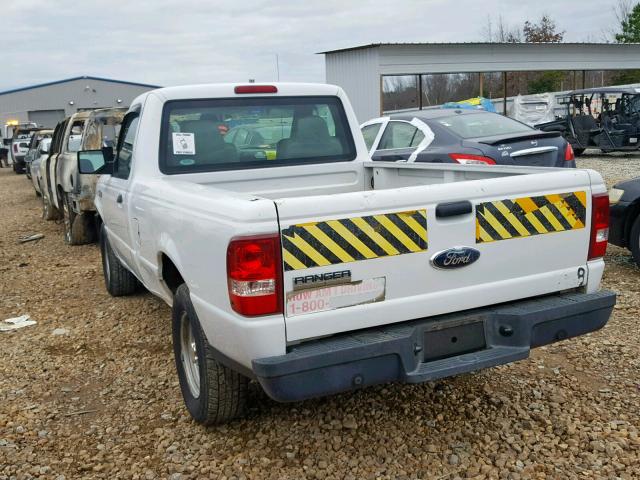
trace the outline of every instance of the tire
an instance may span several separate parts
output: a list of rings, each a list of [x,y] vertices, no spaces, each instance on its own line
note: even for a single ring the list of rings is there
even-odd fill
[[[175,292],[172,310],[172,329],[175,360],[182,394],[187,409],[196,422],[204,425],[223,424],[240,416],[245,410],[248,391],[248,378],[219,363],[215,358],[214,351],[207,341],[190,299],[188,287],[183,283]]]
[[[60,213],[57,208],[52,205],[48,196],[48,195],[44,194],[46,195],[42,195],[43,209],[43,219],[48,220],[46,221],[56,220],[60,219]]]
[[[635,262],[640,268],[640,214],[635,220],[630,233],[628,244]]]
[[[584,148],[574,148],[573,151],[574,151],[574,155],[575,157],[579,157],[579,156],[583,155],[586,149]]]
[[[116,297],[130,295],[136,292],[139,286],[139,283],[136,277],[122,265],[114,253],[112,248],[108,240],[106,231],[103,224],[100,234],[100,245],[102,260],[103,272],[106,288],[110,295]]]
[[[70,245],[80,245],[90,243],[95,241],[95,231],[92,217],[85,213],[77,214],[72,207],[72,201],[67,193],[62,193],[60,201],[63,206],[63,215],[65,235],[65,242]]]

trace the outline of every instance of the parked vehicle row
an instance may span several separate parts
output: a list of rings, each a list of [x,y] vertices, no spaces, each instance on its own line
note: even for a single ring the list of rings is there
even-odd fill
[[[607,242],[609,201],[603,179],[596,171],[516,166],[514,157],[500,165],[489,137],[520,152],[522,137],[540,135],[536,130],[497,131],[480,116],[450,112],[423,122],[403,117],[402,124],[417,127],[414,133],[396,132],[393,118],[380,125],[375,135],[365,131],[366,144],[346,95],[338,86],[305,84],[223,85],[171,87],[150,91],[135,99],[124,117],[115,150],[81,142],[79,148],[66,147],[78,116],[56,128],[47,162],[67,162],[75,148],[79,175],[98,175],[95,200],[105,285],[111,296],[129,295],[142,286],[172,306],[172,329],[177,372],[186,407],[195,420],[204,424],[225,422],[240,414],[247,401],[247,383],[254,378],[275,401],[295,401],[392,381],[418,383],[524,359],[533,348],[594,331],[606,325],[615,303],[615,293],[599,291]],[[393,138],[404,139],[403,149],[415,148],[403,161],[371,161],[370,153],[389,129]],[[448,123],[430,129],[434,139],[442,134],[442,163],[415,161],[426,142],[428,121]],[[519,157],[532,160],[540,153],[555,154],[554,162],[563,162],[566,149],[559,136],[536,136],[550,150]],[[72,195],[49,180],[49,194],[63,208]],[[455,122],[468,123],[474,135],[461,135]],[[475,160],[470,154],[494,159],[496,166]],[[448,153],[467,155],[454,160]],[[60,172],[54,164],[46,170]]]
[[[26,156],[29,172],[36,194],[42,196],[43,208],[43,217],[47,220],[63,219],[65,242],[74,245],[93,242],[97,237],[94,200],[95,186],[98,176],[82,174],[78,171],[77,152],[82,149],[114,148],[126,108],[110,108],[79,112],[59,123],[54,130],[35,130],[30,141],[30,147]]]

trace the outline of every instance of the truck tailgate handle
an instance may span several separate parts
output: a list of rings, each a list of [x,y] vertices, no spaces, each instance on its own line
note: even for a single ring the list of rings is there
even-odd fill
[[[473,206],[471,202],[466,200],[464,201],[441,203],[436,206],[436,218],[443,218],[467,214],[471,214],[473,210]]]

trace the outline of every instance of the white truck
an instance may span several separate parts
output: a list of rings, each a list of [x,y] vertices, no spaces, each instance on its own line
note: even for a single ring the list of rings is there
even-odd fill
[[[532,348],[591,332],[605,326],[615,303],[615,293],[599,291],[608,231],[608,197],[601,175],[591,170],[380,162],[371,161],[350,104],[339,86],[306,84],[234,85],[223,84],[162,88],[137,97],[124,118],[115,154],[108,149],[77,152],[80,173],[100,173],[95,202],[102,223],[100,241],[106,287],[113,296],[132,293],[141,285],[171,305],[176,364],[185,405],[196,421],[205,424],[227,421],[242,412],[249,379],[256,379],[270,397],[278,401],[295,401],[385,382],[422,382],[524,359]],[[240,126],[263,137],[249,146],[228,136]]]

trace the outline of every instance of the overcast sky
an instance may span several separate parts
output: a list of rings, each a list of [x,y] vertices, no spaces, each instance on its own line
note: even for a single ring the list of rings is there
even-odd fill
[[[507,0],[362,0],[287,0],[269,1],[259,0],[209,1],[187,0],[55,0],[3,0],[0,12],[0,29],[2,41],[0,90],[81,75],[91,75],[161,85],[230,81],[274,81],[276,77],[276,53],[279,58],[280,80],[324,82],[324,61],[320,51],[369,43],[388,42],[454,42],[482,40],[488,14],[496,18],[500,13],[507,24],[521,24],[527,19],[537,19],[544,13],[551,15],[566,32],[565,41],[602,41],[604,28],[615,19],[613,10],[616,0],[538,0],[534,2]]]

